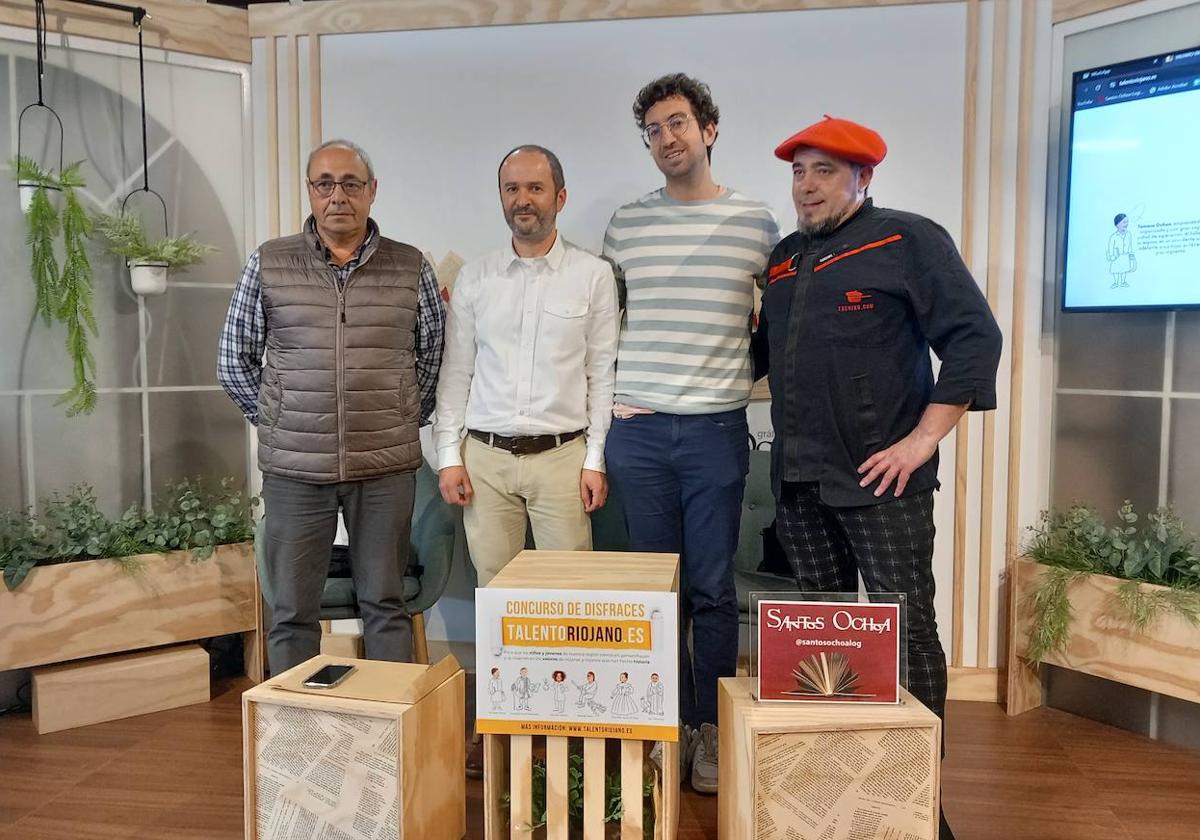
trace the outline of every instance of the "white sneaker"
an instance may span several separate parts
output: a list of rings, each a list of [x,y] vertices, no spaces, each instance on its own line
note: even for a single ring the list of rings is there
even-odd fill
[[[718,779],[718,728],[710,723],[703,723],[697,735],[691,771],[691,785],[696,792],[711,795],[717,793]]]

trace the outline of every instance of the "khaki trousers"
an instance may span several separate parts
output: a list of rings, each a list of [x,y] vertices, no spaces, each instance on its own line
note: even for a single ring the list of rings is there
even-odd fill
[[[517,456],[467,436],[463,444],[463,461],[474,490],[474,498],[464,510],[464,528],[471,558],[477,570],[479,586],[484,587],[526,544],[527,524],[531,526],[536,547],[542,550],[591,550],[591,522],[584,510],[580,492],[580,475],[586,452],[585,438],[580,436],[556,448],[538,454]]]

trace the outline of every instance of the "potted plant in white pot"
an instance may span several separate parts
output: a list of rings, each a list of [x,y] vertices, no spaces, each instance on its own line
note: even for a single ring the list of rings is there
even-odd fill
[[[119,213],[114,215],[100,215],[96,221],[97,229],[109,240],[111,252],[124,258],[130,270],[131,283],[134,293],[141,295],[156,295],[165,293],[168,273],[173,270],[183,270],[201,261],[206,254],[215,251],[213,247],[197,242],[194,236],[187,234],[150,241],[139,217],[125,213]]]
[[[41,168],[39,164],[31,158],[19,155],[12,164],[17,182],[22,213],[28,215],[33,207],[35,198],[44,198],[56,212],[60,202],[61,189],[57,180],[52,173]]]

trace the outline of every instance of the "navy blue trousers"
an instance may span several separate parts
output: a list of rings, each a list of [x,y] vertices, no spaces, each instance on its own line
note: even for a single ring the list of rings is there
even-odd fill
[[[702,722],[717,724],[717,679],[735,675],[738,650],[738,609],[732,562],[738,543],[742,499],[749,462],[749,440],[745,409],[731,411],[704,415],[648,414],[614,420],[605,444],[608,476],[621,500],[632,551],[679,553],[681,558],[680,639],[680,714],[683,722],[697,728]]]

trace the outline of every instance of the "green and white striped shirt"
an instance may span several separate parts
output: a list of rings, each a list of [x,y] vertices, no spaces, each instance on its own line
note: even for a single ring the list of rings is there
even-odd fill
[[[765,272],[769,255],[779,239],[778,223],[769,207],[729,189],[710,201],[676,201],[660,189],[618,209],[609,223],[602,253],[615,264],[626,288],[626,309],[619,342],[615,392],[615,402],[674,414],[708,414],[736,409],[748,404],[751,387],[749,340],[755,278]]]

